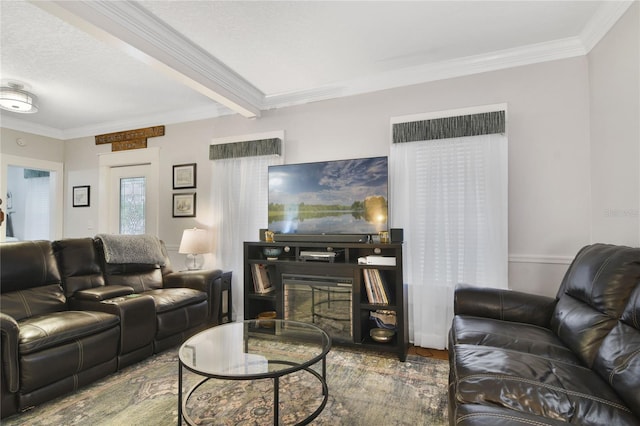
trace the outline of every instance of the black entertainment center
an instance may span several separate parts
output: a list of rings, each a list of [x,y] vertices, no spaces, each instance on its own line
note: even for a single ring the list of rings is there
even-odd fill
[[[380,243],[300,241],[258,242],[244,242],[244,319],[254,319],[266,312],[274,311],[276,318],[308,322],[321,326],[330,334],[336,344],[355,345],[376,350],[395,353],[403,362],[406,358],[408,347],[407,308],[406,290],[403,280],[401,243]],[[393,318],[394,322],[393,335],[388,341],[377,341],[370,335],[371,329],[380,329],[380,323],[371,317]],[[383,292],[386,298],[384,303],[372,298],[376,290]]]

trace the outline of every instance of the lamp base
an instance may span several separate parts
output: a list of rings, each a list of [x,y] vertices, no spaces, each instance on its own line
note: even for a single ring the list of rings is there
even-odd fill
[[[198,254],[187,254],[185,264],[188,270],[201,270],[204,263],[204,259],[202,255]]]

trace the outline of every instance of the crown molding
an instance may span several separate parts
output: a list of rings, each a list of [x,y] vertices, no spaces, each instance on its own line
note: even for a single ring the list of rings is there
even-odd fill
[[[208,119],[234,114],[234,112],[224,107],[213,105],[209,107],[197,108],[175,112],[168,112],[138,117],[125,120],[102,123],[75,128],[65,129],[58,129],[51,127],[34,124],[20,119],[3,115],[0,123],[0,127],[8,128],[14,130],[62,140],[66,140],[84,137],[91,137],[96,135],[114,132],[132,128],[139,128],[157,125],[160,123],[164,125],[175,124]]]
[[[67,140],[72,139],[120,131],[124,129],[139,128],[153,126],[161,124],[164,125],[175,124],[214,118],[235,113],[225,108],[218,108],[214,105],[207,107],[195,108],[187,110],[182,110],[178,112],[166,112],[153,115],[149,115],[118,121],[85,126],[71,129],[67,129],[63,131],[63,139]]]
[[[243,78],[203,49],[159,19],[135,2],[107,1],[53,1],[45,2],[35,1],[34,4],[98,38],[107,42],[137,59],[147,63],[167,75],[248,118],[260,116],[260,107],[264,94]]]
[[[605,1],[585,26],[580,34],[580,38],[585,47],[586,53],[590,52],[624,14],[635,1]]]
[[[522,66],[586,55],[601,40],[635,1],[605,1],[578,36],[472,56],[432,64],[428,64],[392,71],[354,80],[340,82],[327,86],[282,94],[266,95],[261,109],[270,109],[296,105],[418,84]]]
[[[0,127],[23,132],[51,138],[60,140],[64,140],[64,131],[60,129],[55,128],[34,123],[2,114],[0,117]]]
[[[431,64],[427,64],[383,73],[312,89],[283,94],[267,95],[262,106],[263,109],[278,108],[323,100],[372,92],[476,74],[544,62],[586,55],[585,47],[577,36],[569,38],[498,51]]]
[[[350,95],[346,92],[347,88],[347,82],[340,85],[327,85],[305,90],[276,94],[266,95],[261,106],[263,110],[279,108],[312,102],[337,98]]]

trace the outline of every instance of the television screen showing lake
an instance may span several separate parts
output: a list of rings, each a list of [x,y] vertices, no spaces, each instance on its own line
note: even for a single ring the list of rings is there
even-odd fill
[[[387,229],[387,212],[388,174],[387,157],[371,158],[273,166],[269,167],[269,230],[279,233],[320,234],[372,234]]]

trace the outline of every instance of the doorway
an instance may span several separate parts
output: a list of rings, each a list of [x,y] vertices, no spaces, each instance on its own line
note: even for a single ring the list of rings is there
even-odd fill
[[[148,148],[144,150],[126,151],[105,154],[101,154],[99,160],[99,232],[114,234],[145,234],[158,235],[159,199],[158,189],[159,171],[159,148]]]
[[[3,202],[1,207],[5,213],[5,218],[0,231],[0,241],[41,240],[54,240],[62,238],[63,224],[62,210],[63,190],[63,164],[55,162],[8,155],[2,155],[2,179],[0,179],[0,192]]]

